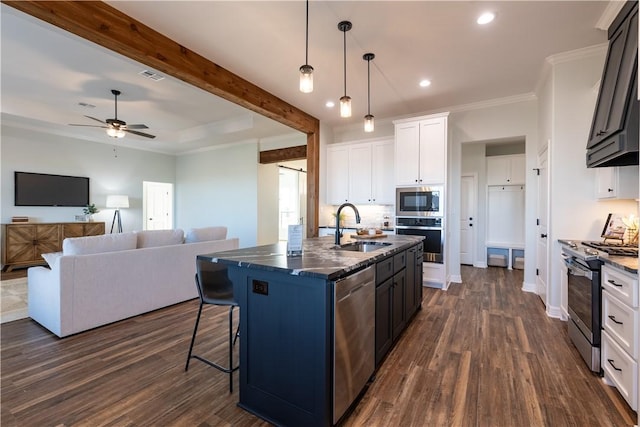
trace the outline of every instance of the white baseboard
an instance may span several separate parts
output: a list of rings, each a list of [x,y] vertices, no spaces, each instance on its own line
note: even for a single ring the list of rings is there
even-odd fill
[[[487,263],[485,262],[474,262],[473,267],[480,268],[488,268]]]
[[[450,275],[449,278],[448,282],[451,283],[462,283],[462,280],[461,275]]]
[[[563,315],[561,308],[562,307],[554,306],[548,306],[546,310],[548,316],[552,318],[562,319]]]
[[[526,292],[536,293],[537,287],[535,283],[529,283],[523,282],[522,290]]]

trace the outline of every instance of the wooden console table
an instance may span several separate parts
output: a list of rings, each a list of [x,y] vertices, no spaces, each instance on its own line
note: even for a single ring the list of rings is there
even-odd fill
[[[105,222],[66,222],[64,223],[20,223],[2,224],[2,260],[3,268],[7,271],[11,271],[14,267],[40,265],[45,263],[41,253],[58,252],[62,250],[62,241],[68,237],[77,237],[99,235],[105,234]]]

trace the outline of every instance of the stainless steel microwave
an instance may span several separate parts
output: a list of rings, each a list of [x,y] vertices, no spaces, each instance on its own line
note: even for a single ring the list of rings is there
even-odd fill
[[[408,216],[412,217],[421,216],[432,216],[443,217],[443,187],[439,186],[431,186],[429,187],[398,187],[396,190],[396,216]]]

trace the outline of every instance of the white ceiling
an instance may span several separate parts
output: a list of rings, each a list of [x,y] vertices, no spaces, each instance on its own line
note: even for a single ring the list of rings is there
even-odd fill
[[[478,102],[533,93],[541,73],[546,56],[606,43],[606,32],[596,27],[605,27],[619,4],[599,1],[311,1],[309,15],[309,64],[314,67],[314,92],[306,95],[298,91],[298,69],[305,59],[305,1],[111,1],[107,3],[192,50],[314,116],[331,127],[360,126],[367,111],[367,65],[361,55],[371,51],[377,56],[371,63],[371,112],[377,119],[401,117]],[[118,102],[118,118],[129,123],[144,123],[150,128],[144,131],[158,136],[153,140],[127,134],[118,144],[178,154],[212,145],[295,133],[290,129],[168,76],[157,83],[137,74],[149,68],[2,5],[1,102],[3,123],[26,127],[44,127],[57,134],[102,142],[114,143],[101,129],[67,126],[71,123],[97,124],[83,115],[104,119],[114,118],[112,88],[123,92]],[[354,23],[347,35],[347,94],[352,97],[353,115],[350,119],[340,118],[338,108],[325,108],[327,100],[337,101],[343,94],[343,35],[336,25],[344,19]],[[479,13],[488,10],[496,12],[496,20],[485,27],[474,23]],[[433,82],[429,88],[420,88],[417,83],[425,77]],[[95,108],[79,107],[79,102],[94,104]]]

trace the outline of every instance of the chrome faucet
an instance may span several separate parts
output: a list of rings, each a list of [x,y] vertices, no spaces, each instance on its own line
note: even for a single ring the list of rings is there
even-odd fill
[[[352,208],[354,210],[356,218],[356,223],[360,223],[361,220],[360,215],[358,210],[353,204],[349,203],[345,203],[340,205],[336,213],[336,223],[335,242],[336,246],[340,244],[340,239],[342,235],[340,231],[340,214],[342,209],[347,206]]]

